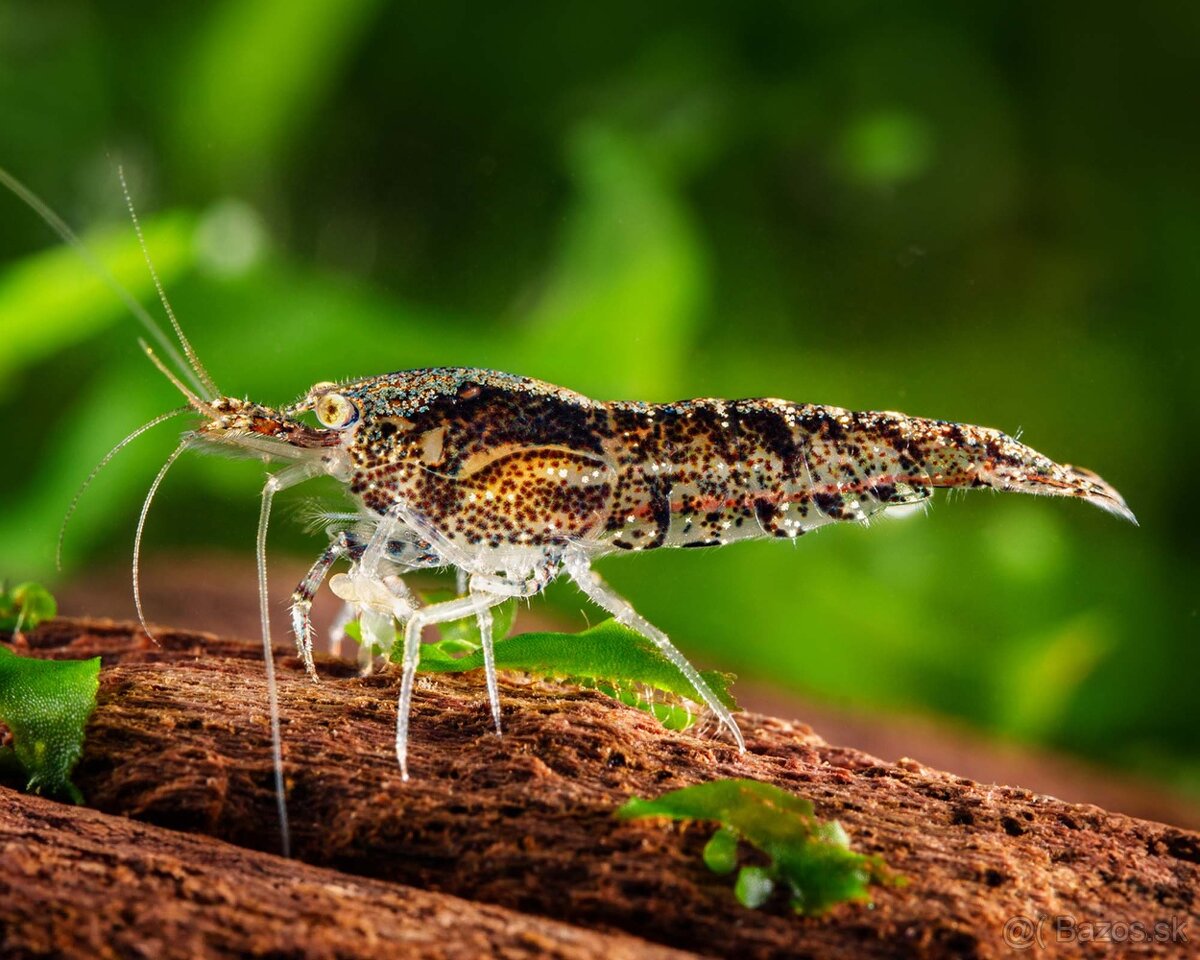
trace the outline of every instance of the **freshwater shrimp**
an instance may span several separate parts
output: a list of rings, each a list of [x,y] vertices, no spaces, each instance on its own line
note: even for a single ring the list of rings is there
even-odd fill
[[[401,679],[394,746],[402,777],[408,779],[409,713],[424,627],[474,616],[479,627],[489,702],[497,734],[501,721],[493,649],[491,609],[511,598],[532,598],[564,574],[599,608],[652,641],[681,672],[741,752],[746,748],[738,723],[668,636],[601,579],[592,565],[603,556],[671,547],[711,548],[753,538],[794,539],[831,522],[863,522],[890,507],[925,502],[936,488],[975,488],[1079,498],[1136,523],[1120,494],[1093,472],[1059,463],[995,429],[888,412],[855,412],[832,406],[772,399],[694,399],[664,404],[598,401],[549,383],[490,370],[452,367],[411,370],[310,387],[293,405],[277,408],[221,394],[187,341],[154,275],[183,356],[172,349],[175,372],[145,342],[144,351],[188,403],[137,431],[115,449],[161,420],[187,410],[200,416],[155,477],[139,518],[134,552],[134,591],[141,617],[137,578],[138,546],[149,505],[168,469],[185,450],[202,446],[233,448],[282,465],[262,487],[256,549],[263,648],[269,684],[276,786],[285,853],[287,830],[266,576],[266,540],[274,495],[320,475],[341,482],[353,509],[334,516],[331,540],[292,595],[291,616],[299,656],[316,678],[309,612],[314,595],[339,560],[349,564],[329,585],[362,624],[364,644],[385,647],[401,642]],[[455,599],[423,606],[403,578],[413,571],[441,568],[456,570],[463,588]]]

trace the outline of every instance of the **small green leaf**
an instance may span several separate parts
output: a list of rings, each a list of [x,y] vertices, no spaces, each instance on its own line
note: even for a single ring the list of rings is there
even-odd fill
[[[0,645],[0,718],[13,734],[15,755],[28,775],[27,790],[68,795],[78,804],[83,798],[68,777],[82,753],[85,726],[95,706],[100,658],[81,661],[52,661],[20,657]]]
[[[721,827],[713,835],[704,848],[702,856],[706,865],[715,873],[723,875],[731,872],[737,867],[737,859],[738,835],[733,831],[725,827]]]
[[[839,821],[828,821],[819,825],[816,832],[818,838],[834,846],[849,850],[850,844],[849,836]]]
[[[818,914],[845,900],[867,900],[869,884],[901,885],[905,879],[890,872],[880,858],[851,852],[847,834],[837,821],[823,822],[816,819],[811,802],[773,785],[746,779],[717,780],[673,791],[651,801],[633,797],[616,812],[619,818],[665,817],[676,820],[714,820],[722,825],[703,850],[706,864],[717,873],[730,872],[736,864],[737,841],[743,839],[760,850],[770,861],[766,867],[747,866],[741,870],[734,890],[740,902],[752,908],[763,904],[777,886],[786,886],[793,909],[804,914]]]
[[[57,605],[53,596],[39,584],[27,581],[9,590],[0,590],[0,630],[11,632],[32,629],[45,620],[51,619],[57,615]]]
[[[744,833],[758,825],[765,834],[771,826],[771,817],[788,814],[808,829],[807,820],[815,820],[813,807],[810,801],[775,786],[755,780],[734,778],[718,780],[672,791],[653,800],[632,798],[617,811],[621,819],[660,816],[678,820],[716,820],[735,827]]]
[[[671,729],[684,729],[694,721],[694,714],[678,701],[680,697],[699,704],[703,699],[673,663],[650,640],[611,619],[577,634],[547,632],[522,634],[495,643],[495,666],[548,677],[562,678],[595,689],[653,714]],[[420,670],[427,672],[462,672],[483,667],[483,654],[478,650],[466,656],[456,656],[441,643],[429,645],[422,651]],[[700,673],[720,701],[732,709],[739,709],[729,690],[732,676],[714,671]],[[649,699],[639,693],[644,687],[674,700]]]
[[[601,692],[631,706],[650,712],[669,730],[685,730],[696,721],[694,705],[703,702],[701,696],[677,668],[650,640],[611,619],[578,634],[545,632],[506,637],[516,618],[516,601],[511,600],[493,609],[493,636],[496,668],[560,679]],[[477,620],[471,617],[438,626],[442,640],[423,646],[418,669],[430,673],[468,672],[485,666]],[[721,702],[735,711],[739,707],[729,690],[732,675],[707,670],[700,675]],[[435,603],[454,598],[447,590],[425,594],[425,601]],[[357,621],[347,625],[346,634],[362,645],[362,630]],[[393,645],[391,655],[395,660],[402,656],[402,644]]]
[[[750,909],[757,909],[767,902],[775,888],[775,883],[768,871],[764,868],[752,866],[746,866],[740,870],[734,887],[735,895],[740,903]]]

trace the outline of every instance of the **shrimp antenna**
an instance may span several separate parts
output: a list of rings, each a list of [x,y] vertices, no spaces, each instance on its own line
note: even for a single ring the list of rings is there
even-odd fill
[[[124,197],[140,247],[160,300],[192,370],[208,392],[208,398],[220,396],[220,392],[186,336],[166,295],[165,290],[151,258],[127,183],[122,164],[117,166],[117,172]]]
[[[266,546],[272,500],[280,484],[275,476],[270,476],[263,490],[256,539],[256,558],[263,651],[268,693],[273,770],[282,856],[290,859],[290,833],[285,788],[279,706],[278,684],[270,635],[269,602],[266,557]]]
[[[45,223],[86,262],[93,271],[118,297],[138,320],[144,325],[166,354],[185,374],[199,393],[213,396],[218,392],[210,390],[186,363],[174,345],[144,307],[137,300],[113,275],[61,218],[41,199],[6,170],[0,166],[0,182],[38,214]]]
[[[158,416],[139,427],[114,446],[93,469],[72,499],[61,524],[56,549],[56,569],[62,571],[62,551],[67,527],[81,498],[95,478],[114,457],[118,453],[134,440],[151,429],[166,421],[191,410],[190,406],[183,406]]]
[[[158,489],[169,469],[190,444],[190,440],[184,440],[170,455],[154,479],[144,501],[137,524],[132,560],[132,583],[135,606],[140,624],[147,637],[157,642],[146,623],[141,600],[140,585],[140,557],[143,532],[149,509]]]
[[[218,415],[210,403],[200,398],[183,383],[161,360],[143,338],[138,339],[139,344],[147,356],[159,371],[180,391],[189,402],[189,406],[215,419]]]

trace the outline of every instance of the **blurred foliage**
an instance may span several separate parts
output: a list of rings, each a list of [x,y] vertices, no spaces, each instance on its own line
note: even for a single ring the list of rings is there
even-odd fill
[[[613,559],[604,572],[696,660],[853,705],[938,711],[999,732],[1200,785],[1196,528],[1178,484],[1196,474],[1200,130],[1194,105],[1200,14],[1189,4],[1112,5],[989,4],[429,5],[253,0],[169,4],[12,0],[0,5],[0,161],[51,202],[142,299],[152,298],[113,170],[125,162],[160,270],[194,343],[224,390],[283,403],[317,381],[434,364],[483,365],[541,377],[601,397],[776,396],[950,418],[1012,429],[1055,458],[1094,467],[1124,492],[1143,523],[1138,530],[1076,504],[979,495],[939,499],[932,516],[831,531],[790,546],[771,543]],[[9,452],[0,485],[0,577],[50,576],[57,525],[74,489],[112,443],[178,400],[137,351],[138,324],[27,208],[0,196],[0,390]],[[164,486],[148,529],[147,557],[169,546],[251,548],[261,465],[198,457],[182,462]],[[68,569],[125,562],[141,494],[174,440],[163,427],[115,459],[83,501],[66,546]],[[313,556],[319,547],[300,525],[279,524],[272,550]],[[556,586],[550,601],[574,612],[578,596]],[[338,493],[315,482],[292,499]]]
[[[57,603],[53,595],[42,585],[32,582],[26,582],[12,587],[0,582],[0,630],[12,634],[20,633],[25,630],[33,630],[41,623],[57,616]]]

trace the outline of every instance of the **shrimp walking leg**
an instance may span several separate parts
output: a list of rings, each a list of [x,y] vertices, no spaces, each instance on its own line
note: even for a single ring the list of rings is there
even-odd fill
[[[481,593],[473,593],[468,596],[428,606],[416,611],[406,625],[404,641],[402,683],[398,706],[395,748],[403,779],[408,780],[407,755],[407,746],[410,710],[416,670],[420,654],[421,634],[426,626],[453,621],[487,612],[507,599],[504,595]]]
[[[456,567],[457,590],[462,601],[481,596],[497,598],[476,613],[481,639],[489,700],[497,734],[501,733],[500,708],[494,656],[492,608],[510,597],[526,598],[538,594],[556,575],[561,565],[560,556],[555,552],[548,552],[536,560],[531,567],[517,575],[498,576],[489,573],[469,572],[478,569],[477,560],[442,534],[439,530],[401,502],[396,502],[388,511],[383,523],[393,525],[402,524],[430,544],[430,548]],[[406,632],[405,661],[407,665],[411,649]],[[377,531],[366,553],[371,554],[376,538],[380,535]],[[407,726],[407,707],[402,712],[402,722]],[[398,755],[401,750],[398,737]]]
[[[539,594],[557,574],[561,567],[561,558],[556,552],[547,552],[524,577],[499,576],[484,574],[473,574],[467,582],[472,594],[499,595],[505,598],[528,598]],[[490,610],[476,615],[480,631],[487,685],[497,734],[501,734],[500,708],[494,658],[494,647],[492,630],[493,618]]]
[[[486,683],[490,706],[497,736],[501,735],[501,713],[496,673],[493,637],[493,616],[490,608],[477,612],[476,618],[481,640],[484,662]]]
[[[722,725],[728,729],[741,752],[745,751],[744,739],[737,724],[729,710],[717,697],[692,665],[662,631],[639,614],[630,603],[611,588],[592,570],[587,556],[581,552],[571,552],[564,557],[564,566],[568,574],[584,594],[598,606],[610,613],[617,621],[635,630],[654,642],[688,680]]]
[[[314,596],[335,562],[351,554],[351,540],[345,532],[341,532],[315,562],[292,594],[291,617],[298,650],[309,676],[316,681],[317,675],[313,659],[312,627],[309,616]]]
[[[313,656],[312,629],[309,615],[314,597],[333,565],[340,559],[360,560],[367,548],[367,542],[355,533],[344,531],[338,533],[329,546],[318,558],[292,594],[291,616],[298,649],[311,678],[317,679]],[[336,652],[344,636],[345,626],[359,615],[359,609],[353,604],[346,605],[331,631],[331,652]],[[412,564],[403,561],[413,559],[402,549],[403,545],[393,542],[395,548],[389,552],[389,558],[398,569],[412,569]],[[418,604],[408,587],[401,582],[392,592],[408,600],[414,609]]]

